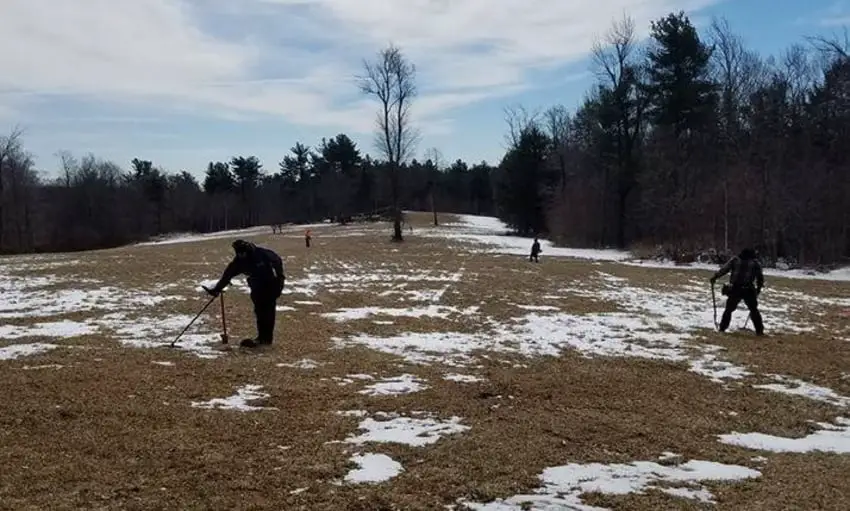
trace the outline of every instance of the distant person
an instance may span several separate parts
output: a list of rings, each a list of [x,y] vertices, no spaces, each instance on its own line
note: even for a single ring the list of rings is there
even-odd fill
[[[256,321],[257,335],[256,339],[244,339],[240,344],[245,347],[253,347],[272,344],[275,324],[277,299],[281,296],[285,281],[285,277],[282,260],[278,254],[271,250],[257,246],[252,243],[242,240],[235,240],[232,245],[236,256],[228,265],[219,281],[212,289],[204,288],[211,296],[218,296],[234,277],[241,274],[247,275],[247,282],[251,292],[250,296],[253,303]]]
[[[737,308],[742,299],[750,312],[756,334],[760,336],[764,334],[763,320],[758,307],[758,297],[764,285],[763,271],[756,257],[755,251],[749,248],[744,248],[739,255],[731,259],[718,271],[710,279],[712,287],[719,277],[731,272],[729,283],[723,286],[722,293],[728,297],[719,327],[720,332],[725,332],[731,321],[732,314]]]
[[[312,237],[310,228],[305,231],[305,244],[307,248],[310,248],[311,244],[311,239]]]
[[[530,262],[539,262],[539,254],[542,252],[538,238],[539,237],[535,237],[531,249],[531,253],[529,259]]]

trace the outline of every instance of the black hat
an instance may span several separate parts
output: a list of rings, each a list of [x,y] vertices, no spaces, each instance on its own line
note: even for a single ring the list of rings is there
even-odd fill
[[[240,239],[233,242],[232,245],[233,248],[236,253],[249,253],[253,251],[254,247],[255,246],[251,243]]]

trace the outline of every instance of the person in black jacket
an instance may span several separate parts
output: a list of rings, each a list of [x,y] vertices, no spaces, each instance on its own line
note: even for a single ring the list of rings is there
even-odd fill
[[[213,296],[218,296],[234,277],[241,274],[247,275],[247,280],[256,318],[257,332],[257,339],[244,339],[240,345],[250,347],[272,343],[276,316],[277,299],[281,296],[285,281],[285,277],[282,260],[274,251],[264,248],[243,240],[235,240],[232,245],[235,252],[235,258],[229,263],[219,281],[212,289],[203,288]]]
[[[530,262],[539,262],[539,255],[542,251],[538,237],[535,237],[533,242],[529,259]]]
[[[754,250],[748,248],[741,251],[739,255],[731,259],[718,271],[710,279],[712,286],[721,277],[727,273],[731,272],[729,284],[724,287],[724,292],[727,296],[726,306],[719,327],[721,333],[727,329],[731,321],[731,316],[743,299],[750,313],[757,336],[761,336],[764,332],[763,321],[758,306],[758,297],[764,285],[763,271],[758,261]]]

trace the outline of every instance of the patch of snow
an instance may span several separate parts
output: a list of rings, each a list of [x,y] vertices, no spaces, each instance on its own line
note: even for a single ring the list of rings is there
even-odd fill
[[[368,453],[364,455],[357,454],[351,457],[351,461],[357,464],[360,468],[349,471],[345,478],[345,482],[357,484],[362,483],[376,483],[386,481],[400,474],[403,470],[402,465],[386,455],[382,454],[374,454]]]
[[[46,337],[71,338],[96,333],[98,329],[95,325],[67,320],[64,321],[37,323],[31,326],[22,326],[10,325],[0,326],[0,339],[15,339],[27,337]]]
[[[25,370],[31,370],[52,369],[59,369],[64,367],[63,365],[57,364],[46,364],[48,365],[30,366],[23,366],[22,369]]]
[[[655,489],[676,497],[695,500],[705,503],[713,503],[713,495],[698,483],[705,481],[737,481],[761,477],[761,472],[743,466],[729,465],[707,461],[692,460],[680,465],[667,466],[652,462],[635,462],[627,464],[573,464],[545,469],[540,477],[544,485],[532,494],[520,495],[484,504],[462,501],[463,506],[480,511],[519,511],[528,509],[551,510],[559,509],[592,510],[602,509],[583,504],[581,494],[597,492],[610,495],[642,494],[646,489]]]
[[[21,318],[44,317],[80,312],[130,310],[141,307],[150,307],[166,301],[185,299],[180,296],[163,295],[136,289],[125,289],[109,286],[104,286],[97,288],[81,288],[82,284],[100,283],[95,281],[76,279],[61,279],[55,276],[23,278],[4,276],[0,278],[0,289],[4,290],[0,298],[0,318]],[[49,287],[62,285],[74,286],[77,288],[66,288],[50,289]]]
[[[276,311],[281,312],[297,311],[297,308],[289,306],[276,306]]]
[[[322,302],[314,301],[295,301],[294,303],[301,305],[313,305],[317,306],[322,305]]]
[[[843,418],[836,418],[837,425],[822,423],[817,424],[823,429],[801,438],[788,438],[758,433],[733,433],[719,436],[721,442],[729,445],[733,445],[749,449],[776,452],[808,453],[816,451],[843,454],[850,454],[850,420]]]
[[[363,417],[367,416],[368,412],[364,410],[348,410],[346,411],[340,411],[336,413],[339,415],[346,416]]]
[[[372,307],[350,308],[342,308],[334,312],[321,314],[321,316],[340,322],[356,320],[366,319],[374,315],[382,315],[394,317],[433,317],[446,319],[453,313],[464,315],[471,315],[478,311],[478,307],[473,307],[462,310],[453,307],[432,305],[427,307],[411,308],[390,308]]]
[[[302,359],[294,363],[279,363],[275,365],[278,367],[288,367],[302,369],[313,369],[318,367],[321,365],[325,365],[310,359]]]
[[[191,402],[192,407],[208,409],[224,409],[235,410],[245,412],[263,410],[277,410],[277,408],[271,407],[254,406],[247,403],[250,401],[255,401],[267,399],[271,396],[266,393],[258,392],[263,387],[259,385],[246,385],[236,390],[236,395],[225,398],[214,398],[208,401],[202,402]]]
[[[809,383],[801,380],[795,379],[780,375],[769,375],[775,380],[780,383],[772,384],[754,385],[754,388],[768,390],[794,396],[798,396],[817,401],[828,403],[835,406],[844,407],[850,406],[850,397],[842,396],[836,393],[834,390]]]
[[[14,344],[2,347],[0,347],[0,360],[13,360],[21,357],[37,355],[60,347],[58,345],[46,343],[31,343],[29,344]]]
[[[722,383],[727,380],[739,380],[754,374],[744,368],[725,361],[718,360],[716,356],[710,353],[705,353],[701,358],[690,361],[690,369],[691,371],[709,378],[716,383]]]
[[[168,347],[193,317],[188,315],[175,315],[156,318],[148,317],[128,318],[124,315],[114,315],[101,318],[95,322],[112,331],[115,338],[120,344],[131,347],[145,349]],[[187,333],[183,334],[174,346],[177,349],[188,352],[200,358],[211,359],[220,357],[224,353],[212,347],[221,344],[219,333],[194,333],[193,330],[203,329],[204,318],[199,318]]]
[[[172,366],[176,365],[172,362],[168,361],[152,361],[152,365],[153,364],[164,366]]]
[[[344,442],[358,445],[370,442],[403,444],[415,447],[419,447],[436,443],[443,436],[461,433],[467,431],[472,428],[462,424],[460,417],[452,417],[445,421],[430,418],[422,419],[407,417],[395,417],[385,421],[378,421],[368,417],[359,423],[358,429],[366,431],[360,435],[348,437]]]
[[[392,321],[386,321],[374,320],[373,323],[379,325],[392,325],[395,323]]]
[[[557,307],[551,306],[546,306],[524,305],[516,304],[517,307],[524,310],[535,311],[557,311],[561,310]]]
[[[296,495],[304,492],[310,489],[308,488],[310,487],[301,487],[303,488],[298,488],[289,492],[290,495]]]
[[[428,388],[422,381],[415,376],[410,374],[404,374],[396,377],[386,378],[364,388],[358,393],[372,396],[385,395],[398,395],[418,392]]]
[[[462,374],[449,373],[444,375],[443,378],[445,380],[466,383],[472,383],[486,381],[483,379],[475,376]]]

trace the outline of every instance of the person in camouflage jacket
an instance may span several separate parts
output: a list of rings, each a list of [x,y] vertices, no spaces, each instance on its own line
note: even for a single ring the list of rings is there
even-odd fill
[[[739,255],[731,259],[718,271],[710,279],[713,286],[717,279],[731,272],[729,284],[723,286],[723,293],[728,297],[719,327],[720,332],[725,332],[731,321],[732,314],[743,300],[750,312],[756,334],[760,336],[764,334],[763,320],[758,307],[758,297],[764,285],[763,271],[754,250],[748,248],[741,251]]]

